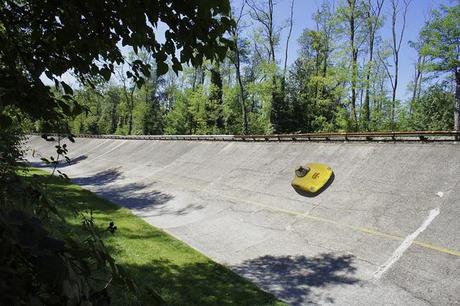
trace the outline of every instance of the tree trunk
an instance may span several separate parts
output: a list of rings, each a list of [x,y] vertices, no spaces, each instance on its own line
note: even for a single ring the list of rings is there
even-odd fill
[[[391,120],[391,130],[393,131],[395,127],[395,113],[396,101],[396,97],[398,82],[399,66],[399,62],[397,59],[395,62],[395,73],[394,84],[392,94],[392,101]],[[399,55],[397,58],[398,59]]]
[[[130,111],[129,119],[128,124],[128,135],[131,135],[132,133],[133,118],[132,111]]]
[[[355,130],[357,126],[356,101],[357,73],[357,64],[358,52],[355,45],[355,33],[356,29],[355,24],[355,10],[356,0],[348,0],[349,7],[350,11],[349,23],[350,29],[350,36],[351,58],[352,67],[351,86],[351,111],[352,119],[354,122]]]
[[[370,100],[371,88],[370,80],[371,74],[374,68],[374,58],[375,36],[377,31],[379,27],[380,17],[382,11],[383,5],[385,0],[377,0],[374,7],[371,0],[368,0],[367,5],[368,5],[367,12],[367,19],[369,35],[369,57],[368,68],[366,72],[366,78],[365,99],[363,109],[363,115],[366,129],[369,130],[369,127],[371,119]]]
[[[398,85],[399,71],[399,54],[402,42],[404,35],[406,25],[406,21],[407,11],[411,0],[403,0],[404,6],[402,14],[402,24],[398,41],[396,30],[396,24],[399,11],[399,0],[392,0],[392,32],[393,46],[392,48],[395,67],[394,68],[394,82],[392,88],[392,99],[391,122],[391,129],[394,130],[395,126],[395,117],[396,95]]]
[[[416,66],[415,67],[415,72],[414,85],[411,102],[410,105],[409,114],[412,114],[417,100],[420,92],[420,90],[419,86],[421,86],[422,72],[422,65],[423,65],[425,61],[425,57],[419,55]]]
[[[374,37],[371,37],[370,41],[369,56],[369,61],[368,66],[369,66],[366,73],[366,81],[365,96],[363,110],[363,114],[364,120],[366,124],[366,129],[370,128],[369,127],[370,121],[370,79],[371,71],[373,68],[373,59],[374,41]]]
[[[129,113],[128,130],[128,135],[130,135],[132,134],[133,118],[134,98],[134,91],[135,87],[133,85],[133,89],[131,91],[130,96],[129,109]]]
[[[420,73],[419,84],[418,82],[417,90],[416,99],[419,100],[420,98],[421,93],[422,89],[423,73],[423,68]],[[426,58],[424,57],[422,64],[423,66],[425,63]]]
[[[248,125],[247,112],[244,97],[244,87],[241,76],[240,70],[240,66],[239,63],[237,69],[236,67],[237,74],[237,78],[239,86],[240,93],[239,96],[239,101],[241,106],[243,119],[243,134],[247,134],[248,132]],[[239,54],[238,57],[239,59]]]
[[[244,86],[241,74],[241,63],[240,50],[238,44],[239,31],[238,26],[243,15],[244,5],[243,3],[239,15],[236,19],[234,18],[232,19],[236,20],[236,25],[233,29],[233,37],[235,48],[235,59],[233,63],[235,67],[236,74],[236,78],[238,83],[239,89],[239,97],[238,97],[241,108],[242,113],[243,125],[243,134],[247,134],[249,129],[248,130],[248,125],[247,112],[245,100]]]
[[[270,51],[272,59],[273,62],[276,63],[275,54],[275,41],[274,34],[275,36],[274,29],[273,19],[274,5],[273,0],[268,0],[269,8],[268,14],[269,18],[268,23],[269,21],[269,27],[268,31],[269,35]]]
[[[111,134],[115,133],[117,126],[118,121],[117,110],[117,104],[113,103],[112,105],[111,112],[111,127],[110,132]]]
[[[284,79],[286,79],[287,64],[288,60],[289,42],[291,37],[293,25],[293,16],[294,0],[292,0],[291,3],[290,9],[290,13],[289,30],[286,42],[285,55],[284,65],[283,74]]]
[[[460,71],[456,71],[455,75],[456,79],[456,88],[455,97],[454,116],[454,130],[459,131],[460,131]]]

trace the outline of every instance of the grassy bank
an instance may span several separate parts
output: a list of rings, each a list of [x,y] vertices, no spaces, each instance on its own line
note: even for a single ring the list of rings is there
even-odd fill
[[[59,213],[65,217],[67,230],[80,234],[80,220],[73,212],[75,208],[79,210],[92,210],[96,225],[105,229],[111,220],[118,228],[114,235],[107,235],[105,242],[108,247],[112,249],[117,262],[124,267],[130,276],[139,284],[150,287],[155,289],[169,305],[283,305],[271,295],[260,290],[253,284],[240,277],[226,268],[212,261],[203,255],[159,229],[153,227],[134,215],[128,210],[103,199],[88,191],[38,170],[32,170],[24,176],[38,175],[36,179],[47,182],[49,196],[58,203]],[[113,304],[122,304],[123,292],[117,292],[118,300]]]

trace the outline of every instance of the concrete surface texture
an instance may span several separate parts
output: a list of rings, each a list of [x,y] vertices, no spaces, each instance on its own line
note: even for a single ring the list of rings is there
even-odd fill
[[[315,304],[368,305],[460,305],[460,144],[386,143],[270,143],[122,140],[77,138],[76,144],[69,143],[71,163],[58,166],[76,183],[114,202],[127,207],[153,225],[161,228],[292,305]],[[335,179],[328,189],[316,197],[303,197],[295,192],[290,184],[296,166],[310,162],[328,163],[335,172]],[[38,157],[52,155],[53,144],[33,135],[28,142],[29,148],[35,150],[35,157],[29,156],[33,166],[42,166]]]

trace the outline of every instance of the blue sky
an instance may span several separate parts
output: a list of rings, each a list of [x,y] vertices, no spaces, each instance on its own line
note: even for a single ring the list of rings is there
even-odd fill
[[[417,54],[408,44],[409,40],[416,41],[418,34],[431,10],[435,8],[439,8],[441,4],[448,5],[453,5],[457,0],[412,0],[408,12],[406,23],[406,29],[400,54],[400,76],[397,95],[399,99],[403,99],[408,96],[407,85],[413,76],[414,64],[417,59]],[[290,48],[288,58],[288,63],[292,63],[297,57],[298,48],[297,40],[305,28],[309,28],[314,29],[314,23],[312,17],[317,8],[321,6],[324,0],[295,0],[294,7],[294,24],[290,44]],[[277,0],[277,5],[275,11],[275,21],[279,24],[286,22],[290,14],[290,6],[291,0]],[[384,40],[391,38],[391,26],[389,23],[389,16],[381,32]],[[287,29],[282,34],[281,48],[279,49],[277,58],[284,62],[284,52],[285,40],[287,36]],[[390,0],[385,0],[384,14],[390,15]],[[231,0],[234,6],[239,7],[243,0]],[[329,0],[329,3],[334,3],[336,7],[342,0]]]

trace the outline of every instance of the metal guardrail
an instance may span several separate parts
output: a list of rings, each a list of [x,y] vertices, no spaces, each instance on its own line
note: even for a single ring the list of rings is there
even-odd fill
[[[260,135],[236,135],[235,138],[245,140],[251,140],[256,141],[260,140],[265,141],[275,140],[282,141],[364,141],[453,141],[460,140],[460,131],[415,131],[401,132],[349,132],[327,133],[310,133],[288,134]]]
[[[287,141],[377,141],[404,141],[427,142],[456,141],[460,141],[460,131],[413,131],[401,132],[348,132],[326,133],[309,133],[287,134],[255,135],[95,135],[85,134],[75,135],[75,137],[86,138],[111,139],[136,140],[155,140],[178,141],[182,140],[191,141],[232,141],[255,142],[265,142],[274,141],[278,142]],[[60,136],[57,134],[46,134],[50,136]],[[43,135],[38,133],[31,133],[31,135]]]

